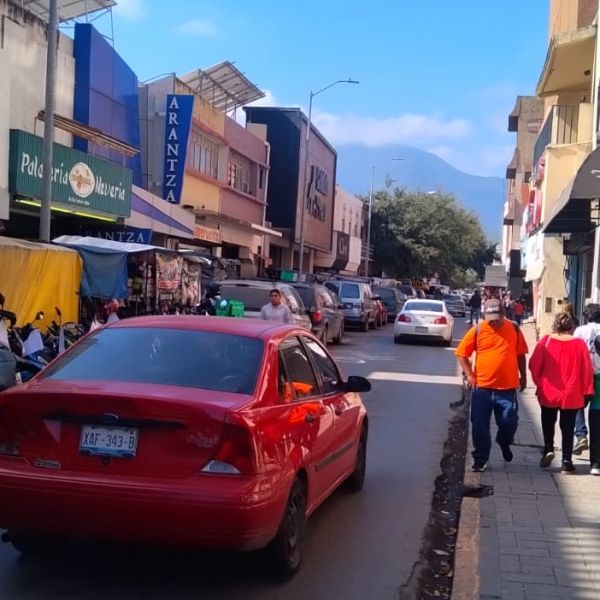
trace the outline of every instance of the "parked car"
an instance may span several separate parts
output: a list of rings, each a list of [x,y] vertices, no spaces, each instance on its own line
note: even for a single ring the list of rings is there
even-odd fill
[[[443,296],[443,300],[446,304],[450,313],[454,316],[458,316],[462,317],[466,316],[467,307],[465,302],[462,296],[457,294],[452,294]]]
[[[342,311],[341,304],[335,293],[324,286],[319,284],[301,283],[295,283],[291,285],[299,294],[308,312],[312,325],[312,331],[325,345],[330,342],[337,344],[341,344],[344,332],[344,314]]]
[[[394,287],[374,287],[373,292],[381,297],[387,308],[388,318],[388,322],[394,322],[397,316],[406,300],[405,296],[401,291]]]
[[[0,394],[0,526],[8,531],[2,537],[24,553],[66,537],[158,544],[172,547],[247,550],[270,546],[269,566],[289,575],[299,567],[304,550],[306,518],[345,481],[350,490],[362,489],[365,475],[368,421],[359,393],[369,391],[370,383],[362,377],[343,378],[334,360],[313,334],[298,327],[252,319],[200,318],[193,316],[156,316],[123,320],[91,333],[58,358],[34,380]]]
[[[330,280],[325,283],[326,287],[334,291],[338,296],[343,308],[346,326],[359,326],[361,330],[366,332],[370,328],[374,329],[376,325],[376,307],[373,297],[373,293],[369,284],[362,282],[338,280]]]
[[[381,327],[387,323],[387,308],[380,295],[374,295],[373,299],[376,305],[376,327]]]
[[[448,310],[445,302],[437,300],[413,300],[406,301],[396,320],[394,328],[394,342],[400,343],[407,338],[434,340],[442,341],[447,346],[451,345],[453,335],[454,319]]]
[[[218,282],[221,286],[221,294],[223,298],[241,301],[245,305],[245,317],[260,318],[261,307],[269,302],[269,291],[274,288],[280,289],[284,300],[292,312],[293,320],[295,324],[308,330],[312,330],[312,324],[303,302],[297,291],[289,283],[255,280],[225,280]]]
[[[415,288],[411,285],[404,284],[400,284],[395,287],[399,290],[399,291],[403,293],[407,299],[410,298],[417,298],[417,292]]]

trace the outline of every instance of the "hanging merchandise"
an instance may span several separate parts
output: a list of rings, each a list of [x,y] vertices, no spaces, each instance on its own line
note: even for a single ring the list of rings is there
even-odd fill
[[[181,303],[182,263],[182,257],[174,253],[170,253],[156,252],[157,299],[159,304],[164,302]]]
[[[200,301],[200,289],[201,263],[193,257],[188,257],[184,256],[182,263],[182,274],[181,278],[182,292],[181,302],[183,306],[191,308],[196,306]]]

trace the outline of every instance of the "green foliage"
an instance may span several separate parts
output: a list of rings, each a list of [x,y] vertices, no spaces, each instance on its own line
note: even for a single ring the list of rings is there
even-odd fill
[[[428,276],[438,272],[444,281],[457,285],[466,279],[469,269],[483,277],[486,264],[491,264],[495,247],[487,240],[477,215],[461,206],[452,195],[440,193],[430,194],[418,192],[408,192],[403,189],[397,188],[392,191],[379,191],[373,195],[371,240],[374,246],[374,265],[376,270],[393,277],[405,277]]]

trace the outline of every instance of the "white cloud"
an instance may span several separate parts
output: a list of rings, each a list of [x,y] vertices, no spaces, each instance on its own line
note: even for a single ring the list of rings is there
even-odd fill
[[[247,106],[260,106],[275,107],[279,105],[277,100],[271,90],[263,90],[265,96],[248,104]],[[245,113],[242,109],[238,109],[235,113],[235,115],[229,113],[229,116],[235,119],[241,125],[245,126]]]
[[[489,145],[477,146],[466,149],[443,145],[427,148],[428,151],[438,156],[456,168],[468,173],[481,176],[504,176],[506,167],[510,161],[514,150],[514,146],[498,144],[500,145]]]
[[[426,115],[406,113],[397,116],[380,118],[376,117],[349,115],[336,115],[317,111],[313,118],[314,123],[329,140],[338,145],[359,144],[371,147],[377,147],[394,144],[403,144],[421,146],[425,143],[430,143],[445,139],[461,139],[471,135],[472,129],[470,122],[462,118],[456,118],[447,120],[437,115]]]
[[[142,4],[142,0],[119,0],[114,10],[119,14],[125,18],[133,20],[140,19],[144,14]]]
[[[217,26],[212,21],[200,19],[193,19],[191,20],[180,24],[177,30],[182,34],[198,37],[208,37],[216,35],[218,32]]]

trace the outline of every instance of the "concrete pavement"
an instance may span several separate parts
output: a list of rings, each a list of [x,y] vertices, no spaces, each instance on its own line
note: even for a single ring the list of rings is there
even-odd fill
[[[466,458],[465,490],[471,495],[463,499],[455,562],[455,574],[452,598],[456,600],[484,599],[536,600],[565,599],[600,599],[600,478],[589,475],[589,458],[587,450],[579,457],[573,456],[578,473],[571,475],[560,474],[560,428],[556,427],[555,445],[558,449],[555,460],[549,469],[539,468],[539,461],[543,445],[540,421],[540,412],[534,388],[530,385],[521,396],[519,429],[515,440],[513,463],[504,463],[499,448],[494,444],[487,472],[480,474],[471,472],[471,446]],[[534,325],[524,325],[523,329],[531,352],[535,345]]]

